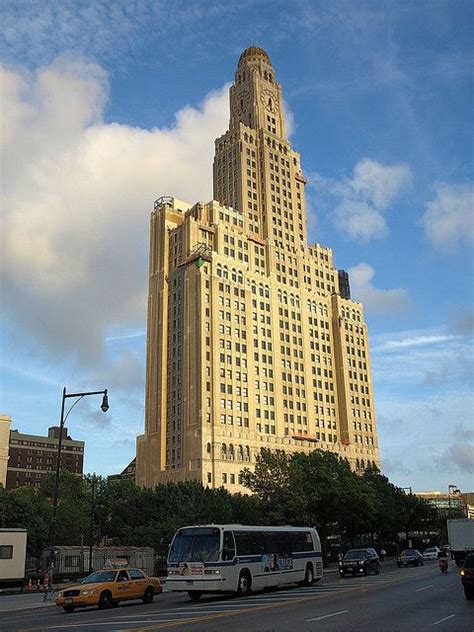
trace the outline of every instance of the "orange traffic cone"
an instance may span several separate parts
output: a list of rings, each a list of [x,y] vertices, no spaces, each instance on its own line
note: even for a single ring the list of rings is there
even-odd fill
[[[28,582],[27,589],[29,591],[33,590],[32,589],[32,582],[31,577]]]

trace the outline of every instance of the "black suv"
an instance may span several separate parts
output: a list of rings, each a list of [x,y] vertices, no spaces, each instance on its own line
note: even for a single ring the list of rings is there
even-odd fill
[[[424,559],[422,554],[418,550],[414,549],[407,549],[402,552],[398,557],[397,561],[397,565],[399,568],[403,566],[418,566],[424,564]]]
[[[378,575],[380,572],[380,565],[379,558],[374,548],[364,548],[362,549],[352,549],[346,552],[339,564],[339,572],[341,577],[345,577],[346,573],[353,576],[360,575],[368,575],[371,571]]]
[[[470,553],[472,554],[468,554],[464,561],[463,565],[460,572],[461,577],[461,581],[463,586],[466,599],[474,599],[474,553]]]

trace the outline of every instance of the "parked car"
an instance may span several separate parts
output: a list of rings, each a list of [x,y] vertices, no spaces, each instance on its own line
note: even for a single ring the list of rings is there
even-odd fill
[[[428,548],[423,552],[423,556],[424,560],[436,560],[440,557],[442,552],[441,551],[437,546],[432,547]]]
[[[403,566],[416,566],[423,565],[424,563],[423,555],[418,550],[414,549],[407,549],[402,552],[398,557],[397,561],[397,565],[399,568]]]
[[[127,568],[115,569],[107,568],[100,571],[96,571],[84,578],[80,584],[63,589],[58,592],[55,602],[57,606],[63,607],[66,613],[73,612],[77,607],[96,606],[102,609],[110,608],[116,606],[120,601],[140,599],[145,603],[152,603],[155,594],[161,593],[162,589],[159,579],[154,577],[148,577],[141,569]]]
[[[474,599],[474,552],[466,556],[464,563],[460,571],[461,581],[463,586],[466,599]]]
[[[374,548],[363,548],[361,549],[352,549],[346,552],[339,564],[339,572],[341,577],[345,577],[347,573],[353,576],[360,575],[366,575],[373,571],[376,575],[380,573],[380,565],[379,558]]]

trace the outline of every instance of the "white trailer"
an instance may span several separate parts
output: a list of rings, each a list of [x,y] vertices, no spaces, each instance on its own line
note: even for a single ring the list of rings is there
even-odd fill
[[[19,528],[16,529],[0,528],[0,588],[20,586],[24,585],[25,575],[27,536],[27,530]]]
[[[474,551],[474,520],[467,518],[462,518],[460,519],[452,519],[447,521],[448,539],[451,550],[452,557],[455,561],[457,566],[461,566],[468,552]]]

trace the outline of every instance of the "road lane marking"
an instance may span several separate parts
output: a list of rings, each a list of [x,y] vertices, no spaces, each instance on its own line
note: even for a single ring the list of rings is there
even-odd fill
[[[308,622],[317,621],[319,621],[328,618],[340,615],[349,612],[349,610],[342,610],[344,611],[340,611],[317,617],[305,620]]]
[[[424,591],[425,590],[433,587],[433,585],[430,585],[426,586],[416,589],[416,592]]]
[[[375,582],[371,583],[362,582],[356,586],[356,582],[347,582],[344,588],[342,581],[338,591],[330,592],[323,592],[319,590],[311,590],[307,592],[305,597],[295,595],[295,599],[290,601],[268,603],[264,605],[260,603],[256,603],[253,607],[255,611],[259,611],[311,601],[320,598],[326,598],[332,595],[352,593],[356,592],[362,589],[366,590],[375,588],[380,584]],[[166,621],[162,620],[145,622],[143,619],[147,616],[158,614],[159,611],[150,611],[146,614],[138,615],[136,621],[142,617],[142,624],[145,627],[134,628],[135,632],[142,632],[150,630],[158,630],[165,626],[173,627],[203,621],[229,617],[242,614],[248,611],[246,607],[238,610],[228,610],[200,616],[191,617],[185,620],[181,618],[177,621]],[[54,626],[54,628],[69,628],[90,626],[99,623],[97,620],[82,624],[64,624],[60,626]],[[406,579],[405,575],[401,576],[397,573],[394,573],[394,579],[383,586],[405,583]],[[30,627],[27,632],[33,632],[33,630],[40,632],[44,632],[44,627]],[[110,620],[110,625],[119,623],[114,616],[114,620]],[[48,629],[53,629],[53,626],[49,626]],[[287,591],[290,593],[291,589]]]
[[[433,622],[433,625],[437,625],[443,622],[456,616],[455,614],[451,614],[435,622]]]

